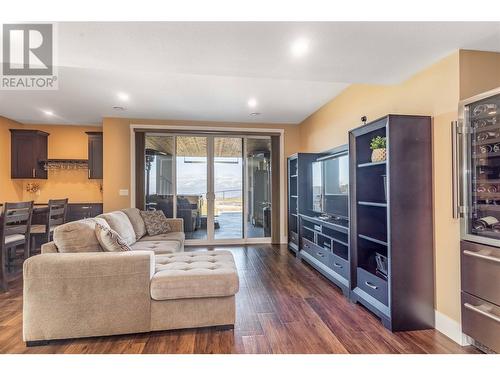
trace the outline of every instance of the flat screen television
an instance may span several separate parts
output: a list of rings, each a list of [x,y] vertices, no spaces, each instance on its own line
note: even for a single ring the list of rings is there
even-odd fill
[[[344,152],[323,157],[314,162],[312,166],[312,180],[313,184],[312,189],[312,210],[317,213],[335,217],[348,218],[348,202],[349,180],[349,160],[347,152]]]

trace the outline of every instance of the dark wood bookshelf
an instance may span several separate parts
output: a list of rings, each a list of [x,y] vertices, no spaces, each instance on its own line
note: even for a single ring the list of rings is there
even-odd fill
[[[306,153],[298,153],[289,157],[287,162],[288,190],[288,246],[290,250],[297,254],[300,250],[299,227],[299,213],[307,211],[312,203],[311,183],[312,177],[312,163],[318,156],[318,154]]]
[[[420,116],[389,115],[349,132],[350,161],[350,244],[351,300],[362,304],[378,316],[386,327],[394,331],[428,329],[434,327],[434,293],[432,199],[431,117]],[[387,160],[380,162],[371,162],[370,141],[377,136],[387,137]],[[387,257],[388,270],[378,270],[376,257]]]

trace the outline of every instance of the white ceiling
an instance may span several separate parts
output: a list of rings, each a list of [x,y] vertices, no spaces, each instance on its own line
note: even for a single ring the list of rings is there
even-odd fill
[[[225,23],[221,22],[199,23],[62,23],[58,24],[59,91],[0,91],[0,115],[28,123],[98,124],[107,116],[143,118],[256,122],[298,123],[335,96],[351,83],[395,84],[459,48],[500,52],[500,23],[420,22],[416,23],[354,22],[303,23],[285,22],[259,23],[255,22]],[[289,47],[298,38],[307,38],[310,42],[309,53],[301,58],[293,58]],[[119,102],[117,92],[125,92],[131,96],[127,103]],[[256,98],[259,105],[254,109],[248,108],[247,102],[250,97]],[[125,106],[127,110],[121,113],[111,108],[115,105]],[[49,118],[42,110],[51,110],[56,114]],[[261,112],[261,116],[249,116],[254,111]]]

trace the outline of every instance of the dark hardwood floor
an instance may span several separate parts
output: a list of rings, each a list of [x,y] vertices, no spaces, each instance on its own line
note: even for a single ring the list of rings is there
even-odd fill
[[[479,353],[475,348],[461,347],[437,331],[432,330],[398,333],[394,334],[384,328],[377,318],[361,306],[350,303],[339,290],[306,264],[298,260],[283,246],[258,245],[248,246],[217,247],[231,250],[235,256],[240,278],[240,290],[237,296],[237,321],[234,330],[223,330],[215,328],[194,329],[105,337],[56,341],[47,346],[27,348],[22,340],[22,281],[20,277],[12,283],[12,289],[7,293],[0,293],[0,353],[202,353]]]

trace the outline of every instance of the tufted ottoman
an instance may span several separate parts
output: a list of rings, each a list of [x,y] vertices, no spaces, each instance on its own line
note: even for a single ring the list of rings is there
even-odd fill
[[[234,325],[235,319],[235,296],[239,288],[239,280],[233,256],[230,251],[211,251],[209,252],[188,252],[172,254],[156,255],[155,272],[151,280],[150,288],[151,298],[151,330],[160,330],[195,327],[226,325]]]

